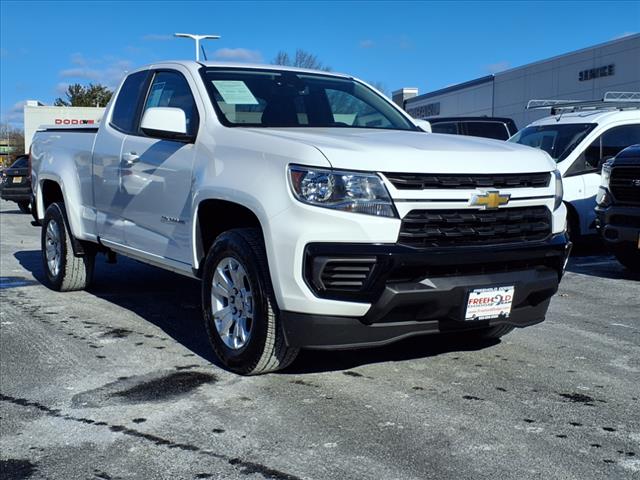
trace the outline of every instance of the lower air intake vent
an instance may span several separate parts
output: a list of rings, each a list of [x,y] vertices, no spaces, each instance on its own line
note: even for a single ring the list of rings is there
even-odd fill
[[[313,283],[318,290],[338,292],[359,292],[366,286],[376,261],[376,257],[356,258],[342,258],[316,257],[313,261]]]

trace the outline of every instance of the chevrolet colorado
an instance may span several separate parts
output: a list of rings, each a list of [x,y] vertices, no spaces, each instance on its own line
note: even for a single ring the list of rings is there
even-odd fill
[[[570,246],[565,236],[566,209],[562,202],[562,182],[553,160],[541,150],[493,140],[425,133],[408,115],[375,90],[351,76],[284,67],[179,61],[154,64],[129,73],[116,91],[98,127],[43,128],[35,134],[31,151],[36,215],[40,219],[43,263],[50,286],[60,292],[88,287],[96,253],[120,254],[201,280],[203,317],[211,346],[225,367],[240,374],[257,374],[286,367],[301,348],[350,348],[380,345],[414,335],[443,332],[471,332],[479,337],[498,338],[513,329],[542,321],[562,275]]]

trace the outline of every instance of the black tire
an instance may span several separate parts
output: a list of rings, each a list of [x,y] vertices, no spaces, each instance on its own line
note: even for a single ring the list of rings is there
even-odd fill
[[[31,213],[30,204],[30,202],[26,201],[19,201],[21,202],[17,202],[18,206],[18,207],[22,213]]]
[[[580,243],[580,235],[579,220],[576,213],[574,212],[573,208],[568,205],[570,204],[565,204],[567,209],[567,224],[565,233],[569,241],[576,243]]]
[[[43,266],[49,285],[52,289],[62,292],[80,290],[87,288],[92,280],[95,258],[94,254],[86,254],[82,256],[75,256],[71,241],[71,235],[63,203],[53,203],[46,210],[41,232],[41,243]],[[57,256],[48,256],[47,248],[54,248],[47,233],[50,228],[55,228],[59,236],[58,243]],[[57,259],[55,263],[57,268],[50,266],[50,260]]]
[[[258,229],[250,228],[229,230],[218,237],[209,251],[205,261],[202,284],[202,296],[203,316],[208,337],[213,350],[224,367],[236,373],[244,375],[253,375],[271,372],[285,368],[295,359],[299,349],[287,347],[278,317],[278,308],[274,297],[262,235]],[[226,344],[217,328],[212,311],[214,307],[212,299],[213,280],[218,266],[229,259],[240,265],[246,274],[244,279],[252,296],[252,319],[244,322],[251,322],[247,341],[240,347],[232,348]],[[231,331],[231,326],[226,330]]]
[[[613,252],[619,262],[629,270],[633,272],[640,272],[640,249],[636,248],[635,244],[626,244],[624,245],[620,245],[613,248]]]

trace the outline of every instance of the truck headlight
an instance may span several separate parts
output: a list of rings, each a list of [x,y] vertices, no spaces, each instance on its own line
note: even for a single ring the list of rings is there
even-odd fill
[[[553,173],[555,177],[555,185],[554,206],[554,210],[558,209],[562,203],[563,197],[563,186],[562,177],[561,173],[556,169]]]
[[[324,169],[291,165],[288,169],[290,184],[293,194],[299,201],[311,205],[345,211],[385,217],[393,217],[397,216],[388,192],[381,179],[375,174]]]
[[[611,167],[606,163],[605,163],[601,171],[601,186],[607,188],[609,187],[611,172]]]

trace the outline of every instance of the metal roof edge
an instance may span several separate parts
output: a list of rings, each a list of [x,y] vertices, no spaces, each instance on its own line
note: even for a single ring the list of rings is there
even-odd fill
[[[490,82],[494,80],[495,76],[492,74],[465,82],[453,85],[431,92],[420,95],[406,100],[407,107],[412,104],[418,101],[441,95],[447,93],[474,86]]]

